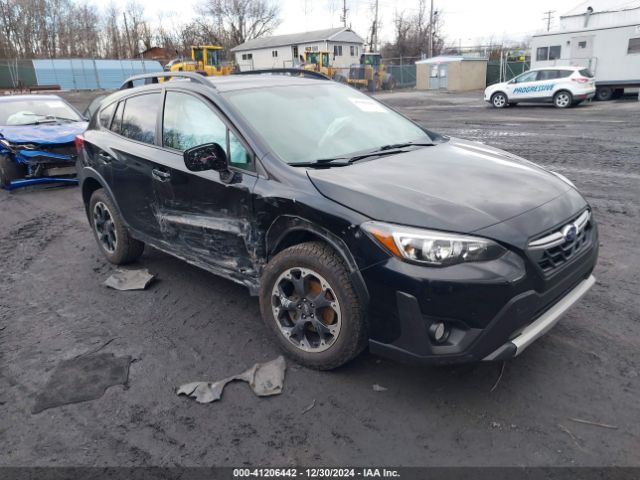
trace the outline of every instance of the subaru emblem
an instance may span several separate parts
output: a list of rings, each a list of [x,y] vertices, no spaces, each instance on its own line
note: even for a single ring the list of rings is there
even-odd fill
[[[574,241],[576,239],[577,235],[577,227],[573,224],[569,224],[571,225],[566,225],[562,230],[562,232],[561,232],[564,237],[565,241],[570,242]]]

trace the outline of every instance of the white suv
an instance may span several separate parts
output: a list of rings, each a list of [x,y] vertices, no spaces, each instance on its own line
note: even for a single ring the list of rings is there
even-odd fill
[[[595,81],[591,72],[587,68],[566,66],[566,67],[539,68],[528,71],[506,82],[495,84],[486,88],[484,94],[485,101],[490,102],[495,108],[501,108],[523,102],[552,102],[557,108],[566,108],[577,104],[585,100],[590,99],[595,95]]]

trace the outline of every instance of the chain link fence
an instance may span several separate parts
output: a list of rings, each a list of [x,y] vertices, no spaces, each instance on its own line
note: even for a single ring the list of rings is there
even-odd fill
[[[497,60],[488,61],[486,82],[487,86],[497,83],[507,81],[530,69],[530,62],[526,61],[506,61],[501,62]]]

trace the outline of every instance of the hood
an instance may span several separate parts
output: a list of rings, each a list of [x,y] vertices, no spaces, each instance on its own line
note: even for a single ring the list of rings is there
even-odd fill
[[[55,124],[26,125],[20,126],[0,126],[0,138],[4,138],[13,143],[59,144],[74,142],[76,135],[83,133],[87,127],[87,122],[82,121],[73,123]]]
[[[554,175],[526,160],[497,149],[473,142],[453,139],[447,142],[401,154],[356,163],[350,166],[325,169],[308,169],[308,176],[319,191],[325,196],[373,219],[403,225],[465,233],[469,233],[499,223],[545,204],[573,189]]]

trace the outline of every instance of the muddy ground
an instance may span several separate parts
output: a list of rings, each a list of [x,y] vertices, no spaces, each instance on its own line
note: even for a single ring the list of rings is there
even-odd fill
[[[122,293],[101,286],[113,269],[99,254],[85,217],[77,188],[37,189],[9,194],[0,190],[0,446],[0,465],[93,465],[382,465],[640,465],[640,255],[637,244],[640,231],[640,102],[631,100],[597,103],[563,111],[547,106],[520,106],[500,111],[489,108],[477,93],[463,95],[398,92],[379,96],[422,124],[442,133],[477,140],[508,150],[555,169],[573,180],[592,204],[601,230],[601,256],[595,274],[599,280],[589,294],[545,337],[507,364],[499,384],[500,364],[437,368],[406,367],[365,353],[347,366],[332,372],[316,372],[289,364],[283,395],[257,399],[245,384],[228,385],[220,402],[204,406],[174,394],[174,387],[187,381],[220,379],[280,354],[259,317],[258,303],[244,288],[149,248],[139,263],[159,277],[147,291]],[[100,351],[133,356],[128,387],[112,387],[99,399],[31,414],[37,392],[41,391],[58,362],[105,346]],[[82,108],[89,100],[88,94],[67,95]],[[609,428],[571,421],[572,417],[616,426]],[[384,385],[388,391],[373,391],[372,384]]]

